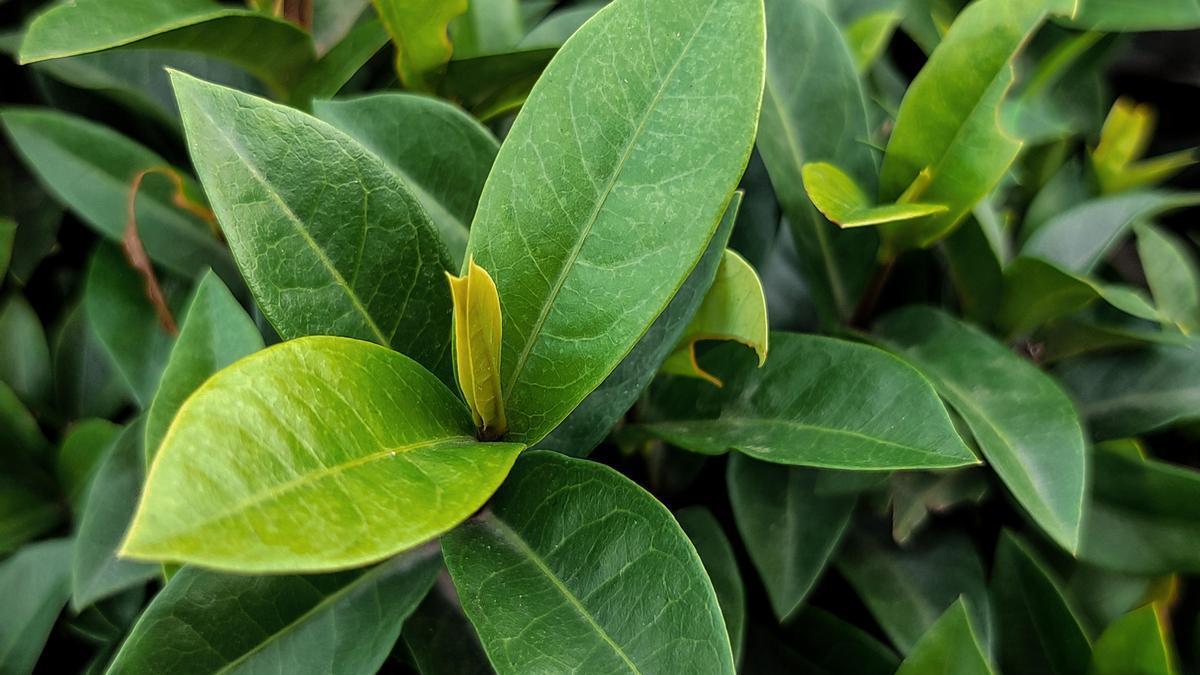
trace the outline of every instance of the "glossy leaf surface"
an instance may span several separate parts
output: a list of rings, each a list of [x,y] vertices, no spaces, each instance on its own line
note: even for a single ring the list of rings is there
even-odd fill
[[[762,82],[762,8],[758,0],[685,0],[667,5],[649,0],[618,0],[596,15],[567,42],[539,80],[505,140],[482,195],[467,250],[496,280],[504,312],[502,383],[512,439],[534,443],[546,435],[617,366],[664,309],[706,249],[748,159],[758,116]],[[594,59],[596,52],[612,53],[617,60]],[[643,30],[649,21],[658,27],[650,33]]]
[[[695,547],[715,590],[729,636],[735,662],[739,663],[745,638],[746,604],[744,587],[732,546],[718,522],[706,508],[696,506],[683,509],[675,513],[675,517]]]
[[[943,205],[900,202],[878,205],[851,178],[834,165],[824,162],[805,164],[802,171],[808,196],[818,210],[829,220],[845,228],[849,228],[907,221],[948,211],[949,207]]]
[[[313,576],[245,576],[220,574],[191,567],[180,570],[149,605],[114,658],[109,674],[160,672],[188,674],[214,673],[329,672],[364,675],[376,672],[386,658],[404,623],[433,583],[439,566],[435,551],[420,549],[366,569]]]
[[[503,436],[507,429],[504,405],[499,383],[502,320],[499,297],[494,283],[487,271],[470,260],[462,278],[447,274],[451,288],[454,306],[455,358],[457,381],[476,426],[485,437],[496,438]]]
[[[1176,671],[1173,650],[1164,617],[1168,609],[1157,604],[1147,604],[1131,612],[1113,623],[1100,635],[1093,648],[1091,673],[1095,675],[1117,675],[1125,673],[1137,673],[1141,675],[1173,675]]]
[[[995,319],[1011,335],[1019,335],[1055,319],[1075,312],[1098,300],[1103,300],[1112,306],[1138,318],[1157,320],[1160,314],[1139,290],[1123,285],[1109,284],[1067,271],[1055,264],[1036,258],[1021,256],[1012,261],[1004,272],[1004,296]]]
[[[993,671],[988,658],[980,643],[973,626],[967,603],[960,598],[926,631],[897,671],[897,675],[939,675],[952,665],[954,673],[964,675],[992,675]]]
[[[841,469],[885,469],[963,466],[977,461],[955,431],[947,413],[929,382],[911,367],[891,355],[873,347],[817,336],[777,333],[772,334],[773,353],[763,368],[755,368],[749,352],[738,345],[720,345],[700,360],[703,367],[724,382],[722,389],[691,378],[669,378],[653,386],[651,396],[656,405],[643,428],[656,436],[694,452],[721,454],[733,448],[762,461]]]
[[[292,109],[176,73],[173,77],[192,157],[235,256],[260,307],[284,339],[314,334],[337,335],[374,341],[406,354],[449,381],[451,302],[442,270],[449,270],[449,259],[425,210],[390,168],[352,139],[324,123]]]
[[[526,453],[487,511],[443,537],[443,552],[460,598],[496,670],[502,674],[566,668],[586,672],[652,672],[662,670],[734,673],[734,664],[717,597],[695,550],[665,506],[609,467],[548,452]]]
[[[513,443],[477,443],[468,410],[444,385],[409,358],[370,343],[342,338],[313,337],[287,342],[247,357],[208,380],[182,407],[155,457],[137,516],[124,546],[124,555],[240,571],[310,571],[334,569],[374,562],[437,536],[477,510],[502,481],[522,446]]]
[[[378,15],[391,36],[396,49],[395,62],[396,69],[402,83],[408,88],[429,91],[432,87],[429,78],[430,72],[444,65],[450,58],[453,48],[447,35],[447,26],[453,19],[466,11],[468,4],[466,0],[373,0]]]
[[[969,426],[988,462],[1028,513],[1056,542],[1072,551],[1078,546],[1087,473],[1082,430],[1071,401],[1051,378],[981,331],[931,308],[915,307],[892,312],[875,327],[878,335],[926,374]]]

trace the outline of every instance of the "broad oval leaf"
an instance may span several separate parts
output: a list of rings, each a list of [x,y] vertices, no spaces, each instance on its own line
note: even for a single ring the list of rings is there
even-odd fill
[[[288,572],[332,570],[377,561],[439,535],[476,511],[501,483],[522,447],[515,443],[477,443],[469,411],[441,382],[407,357],[370,343],[336,337],[312,337],[286,342],[247,357],[212,377],[183,404],[154,459],[139,509],[124,546],[124,555],[245,572]]]
[[[981,645],[971,620],[968,603],[961,597],[951,605],[920,639],[897,671],[895,675],[940,675],[947,672],[947,668],[952,667],[956,675],[992,675],[993,671],[989,659]]]
[[[774,614],[783,622],[796,611],[822,574],[845,534],[857,500],[854,494],[824,495],[816,492],[822,473],[814,469],[794,467],[782,468],[741,456],[730,458],[726,477],[730,500],[739,533],[766,589]]]
[[[6,673],[32,673],[44,646],[70,593],[71,540],[65,539],[54,539],[31,545],[0,563],[0,597],[4,598],[5,611],[0,616],[0,661]]]
[[[491,132],[456,106],[435,98],[401,93],[386,93],[345,100],[314,102],[314,114],[353,137],[397,172],[430,216],[450,254],[455,271],[463,267],[470,226],[485,182],[499,147]]]
[[[876,326],[876,333],[889,345],[923,371],[968,424],[988,462],[1035,522],[1063,547],[1073,552],[1078,546],[1087,473],[1084,440],[1080,423],[1071,401],[1051,378],[982,332],[930,307],[909,307],[890,314]]]
[[[734,449],[765,462],[844,469],[948,468],[978,462],[955,431],[948,414],[929,381],[905,362],[877,348],[824,337],[776,332],[771,337],[772,355],[761,369],[755,367],[749,352],[739,345],[721,345],[707,353],[700,363],[724,383],[722,389],[693,378],[669,378],[653,385],[645,430],[687,450],[715,455]]]
[[[19,60],[22,64],[124,47],[180,49],[196,51],[234,62],[281,89],[299,70],[315,58],[311,37],[296,25],[265,13],[223,5],[212,0],[174,0],[148,3],[135,0],[76,0],[50,7],[32,21],[21,44]],[[247,44],[255,44],[255,49],[246,49]]]
[[[241,358],[263,348],[263,340],[253,321],[216,275],[210,273],[202,278],[190,303],[178,337],[171,351],[147,414],[145,426],[145,453],[148,460],[153,457],[173,418],[188,396],[210,376]]]
[[[512,439],[533,443],[545,436],[619,364],[666,306],[707,248],[749,157],[761,100],[763,19],[761,0],[618,0],[601,11],[570,38],[540,78],[502,146],[481,197],[467,250],[494,276],[504,309],[502,383]]]
[[[833,325],[851,316],[868,282],[876,257],[879,236],[873,230],[843,231],[827,221],[808,199],[802,170],[806,163],[826,161],[835,164],[857,184],[874,193],[879,176],[869,142],[871,136],[862,86],[852,55],[834,21],[813,2],[789,0],[767,0],[767,72],[761,127],[756,144],[794,236],[801,269],[824,321]]]
[[[692,544],[666,508],[630,480],[604,465],[537,450],[524,455],[489,510],[443,537],[443,553],[465,610],[479,634],[493,666],[502,674],[565,670],[581,672],[735,672],[730,645],[714,589]]]
[[[122,241],[127,223],[127,203],[133,179],[142,171],[169,166],[166,161],[148,149],[112,130],[79,117],[43,109],[8,108],[0,116],[13,144],[39,179],[56,198],[109,240]],[[139,190],[136,203],[138,234],[149,256],[168,270],[189,277],[197,277],[210,266],[232,285],[240,278],[228,253],[205,224],[172,203],[170,185],[164,180],[148,177]],[[180,174],[186,193],[199,194],[199,188],[190,177]]]
[[[730,638],[735,663],[739,662],[745,638],[746,601],[744,587],[732,546],[721,527],[710,511],[701,506],[692,506],[676,512],[675,517],[695,547],[714,588]]]
[[[423,548],[370,568],[315,576],[249,576],[218,574],[189,566],[178,572],[148,606],[106,671],[112,675],[150,673],[206,674],[213,673],[320,672],[369,675],[376,672],[389,654],[404,622],[430,588],[440,567],[437,552]]]
[[[449,344],[451,313],[449,291],[442,271],[450,269],[446,252],[423,208],[392,170],[347,135],[301,112],[175,72],[173,78],[191,155],[237,261],[261,309],[284,339],[314,334],[337,335],[374,341],[404,353],[450,382]]]

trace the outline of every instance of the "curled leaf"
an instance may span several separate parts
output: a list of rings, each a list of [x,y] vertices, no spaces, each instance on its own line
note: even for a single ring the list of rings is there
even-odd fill
[[[838,167],[826,162],[817,162],[804,165],[802,172],[809,197],[817,208],[826,218],[844,228],[900,222],[948,211],[950,207],[940,204],[927,204],[908,202],[908,196],[916,197],[915,192],[928,183],[928,173],[919,174],[913,185],[917,190],[911,188],[895,203],[875,205],[859,185]]]
[[[1146,160],[1141,160],[1149,146],[1156,123],[1156,113],[1150,105],[1136,103],[1128,98],[1120,98],[1115,102],[1102,128],[1099,142],[1091,156],[1092,165],[1102,192],[1106,194],[1159,184],[1198,160],[1195,150],[1186,150]]]
[[[498,438],[508,431],[499,377],[499,370],[502,328],[500,303],[496,285],[486,270],[470,259],[467,272],[463,277],[456,277],[448,273],[454,305],[454,328],[456,352],[456,372],[459,384],[476,426],[484,438]]]

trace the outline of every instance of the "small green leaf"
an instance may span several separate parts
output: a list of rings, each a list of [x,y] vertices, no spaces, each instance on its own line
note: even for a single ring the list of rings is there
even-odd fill
[[[732,448],[765,462],[843,469],[949,468],[978,462],[955,431],[947,413],[928,380],[898,358],[873,347],[818,336],[777,333],[772,334],[773,354],[764,367],[758,369],[739,345],[722,345],[710,351],[700,362],[725,384],[721,389],[690,378],[669,378],[653,386],[643,429],[684,449],[707,454],[721,454]]]
[[[53,484],[40,468],[45,462],[48,444],[33,416],[7,386],[0,382],[0,437],[5,441],[0,446],[0,554],[15,550],[22,544],[54,527],[62,517],[62,509],[53,497]]]
[[[732,546],[719,524],[710,512],[702,506],[692,506],[676,512],[675,517],[695,547],[714,588],[730,638],[735,663],[740,662],[745,636],[746,603],[744,587]]]
[[[139,508],[122,553],[136,558],[191,563],[240,572],[293,572],[337,569],[377,561],[436,537],[476,511],[499,485],[523,446],[513,443],[478,443],[468,410],[440,381],[407,357],[370,343],[336,337],[312,337],[286,342],[243,359],[209,379],[182,405],[155,458]]]
[[[171,351],[147,414],[145,426],[145,448],[147,463],[153,458],[173,418],[186,399],[210,376],[241,358],[263,348],[263,340],[253,321],[215,274],[209,273],[202,278],[190,303],[178,337]]]
[[[762,367],[767,358],[769,339],[766,299],[761,282],[754,268],[736,252],[727,249],[708,292],[682,337],[676,350],[663,366],[663,372],[706,379],[717,386],[723,386],[719,380],[699,367],[696,357],[696,342],[719,340],[737,342],[751,348],[758,357],[758,366]]]
[[[837,561],[837,569],[848,580],[887,636],[902,654],[911,655],[918,649],[923,635],[932,630],[938,619],[961,597],[969,599],[968,610],[981,644],[986,647],[993,632],[989,599],[983,565],[970,540],[956,532],[932,532],[901,549],[865,534],[848,537],[845,547]]]
[[[1168,179],[1197,160],[1195,150],[1187,150],[1147,160],[1142,160],[1152,136],[1156,119],[1155,111],[1146,104],[1137,104],[1126,98],[1120,98],[1115,102],[1102,128],[1099,143],[1091,154],[1092,165],[1102,193],[1110,194],[1138,188],[1151,187]]]
[[[346,100],[314,102],[314,111],[317,116],[350,135],[379,157],[398,174],[430,216],[450,254],[453,270],[462,270],[470,226],[486,179],[499,147],[491,132],[457,107],[431,97],[397,93],[385,93]]]
[[[846,532],[856,501],[855,495],[822,495],[815,491],[821,472],[814,469],[792,467],[782,468],[741,456],[730,458],[727,474],[727,486],[738,530],[765,587],[776,616],[783,622],[796,611],[821,576]]]
[[[923,371],[968,424],[988,462],[1036,523],[1064,548],[1074,551],[1078,546],[1087,473],[1083,433],[1071,401],[1051,378],[986,334],[932,308],[912,307],[889,314],[875,328],[882,339]]]
[[[1026,544],[1006,529],[1001,535],[992,572],[991,592],[997,620],[999,665],[1005,673],[1053,673],[1084,675],[1087,671],[1091,650],[1089,640],[1073,610],[1068,603],[1060,584]]]
[[[884,227],[880,232],[889,255],[914,247],[927,247],[952,231],[971,209],[997,186],[1023,145],[1001,126],[999,115],[1003,101],[1014,80],[1014,57],[1049,13],[1065,9],[1066,0],[981,0],[964,9],[906,92],[887,147],[880,177],[880,197],[885,202],[898,200],[924,172],[928,172],[928,185],[910,198],[950,206],[946,212]]]
[[[427,214],[394,171],[348,136],[304,113],[175,72],[173,78],[192,158],[234,254],[263,313],[284,339],[316,334],[352,337],[374,341],[406,354],[449,382],[451,298],[442,271],[449,270],[449,259]]]
[[[1200,274],[1187,246],[1176,237],[1161,228],[1143,223],[1135,226],[1137,237],[1137,250],[1146,279],[1164,320],[1177,326],[1183,331],[1190,334],[1200,330]]]
[[[19,62],[24,64],[124,47],[138,49],[153,48],[190,50],[227,60],[247,69],[278,89],[283,89],[298,70],[310,64],[315,58],[311,37],[296,25],[265,13],[232,7],[209,0],[176,0],[148,3],[131,0],[75,0],[69,3],[52,6],[31,22],[20,47]],[[246,44],[253,44],[255,49],[247,49]]]
[[[339,42],[327,53],[322,56],[298,81],[290,94],[290,100],[299,107],[307,109],[315,98],[328,98],[337,94],[368,62],[378,52],[388,43],[389,36],[382,23],[374,18],[360,22]]]
[[[449,27],[455,57],[460,58],[507,51],[516,45],[522,38],[525,28],[519,0],[471,0],[467,5],[466,12],[452,21]]]
[[[0,308],[0,380],[9,385],[21,400],[30,406],[37,407],[48,400],[52,377],[50,353],[45,333],[38,316],[22,296],[13,294]]]
[[[112,675],[150,673],[204,674],[222,672],[317,671],[350,675],[372,675],[383,665],[404,623],[431,586],[439,568],[437,552],[424,548],[369,568],[317,576],[272,576],[260,577],[220,574],[189,567],[177,573],[146,609],[106,671]]]
[[[157,576],[160,567],[117,558],[117,549],[134,513],[142,486],[145,468],[143,447],[144,425],[140,419],[125,428],[106,452],[88,491],[75,537],[74,558],[72,568],[72,608],[77,611]]]
[[[1072,24],[1096,30],[1120,32],[1130,31],[1185,30],[1200,27],[1200,7],[1192,0],[1157,0],[1152,3],[1142,3],[1129,0],[1081,0],[1079,11]]]
[[[551,431],[615,369],[668,304],[707,248],[749,157],[757,121],[762,82],[762,0],[680,0],[667,5],[655,0],[617,0],[574,34],[547,68],[506,138],[485,187],[471,232],[468,253],[494,277],[504,309],[502,384],[512,440],[535,443]],[[616,60],[594,58],[600,52],[620,55]]]
[[[1133,673],[1140,675],[1172,675],[1176,673],[1174,650],[1165,624],[1168,608],[1154,603],[1142,606],[1116,621],[1107,628],[1094,644],[1090,675],[1127,675]]]
[[[17,225],[11,218],[0,217],[0,281],[7,275],[12,257]]]
[[[899,9],[887,9],[868,13],[856,18],[845,27],[845,35],[860,74],[866,72],[884,51],[903,15]]]
[[[89,265],[83,303],[88,322],[140,406],[144,409],[151,404],[176,338],[165,326],[147,297],[143,278],[129,263],[120,249],[102,243],[96,250]],[[177,317],[186,306],[187,288],[174,277],[162,280],[169,310]]]
[[[1039,227],[1029,238],[1021,250],[1021,255],[1040,258],[1056,264],[1064,270],[1080,274],[1090,273],[1109,252],[1122,241],[1135,222],[1139,222],[1171,210],[1200,204],[1200,193],[1183,193],[1160,191],[1137,191],[1087,201],[1058,215]]]
[[[940,675],[947,672],[949,667],[958,675],[993,675],[993,670],[976,634],[966,600],[961,597],[944,612],[941,616],[924,634],[898,669],[895,675]]]
[[[1130,437],[1174,425],[1200,419],[1200,344],[1193,339],[1188,345],[1155,345],[1139,350],[1115,352],[1067,361],[1055,373],[1075,398],[1080,415],[1087,421],[1092,432],[1098,439]]]
[[[1056,264],[1038,258],[1019,256],[1004,271],[1004,296],[994,320],[1010,335],[1021,335],[1050,321],[1078,311],[1100,299],[1114,307],[1138,318],[1157,320],[1160,315],[1140,290],[1127,286],[1104,283],[1063,269]]]
[[[948,211],[950,207],[940,204],[923,204],[900,201],[890,204],[876,205],[852,179],[833,164],[819,162],[806,164],[802,169],[805,187],[812,202],[828,220],[844,228],[849,228],[907,221]]]
[[[8,108],[0,112],[0,117],[12,143],[49,192],[110,241],[120,242],[125,234],[128,214],[127,207],[133,180],[140,173],[154,168],[169,167],[166,161],[148,149],[110,129],[81,118],[55,111],[29,108]],[[165,180],[150,177],[140,187],[136,201],[137,233],[149,256],[168,270],[193,279],[210,267],[231,284],[237,283],[240,277],[228,253],[206,224],[172,203],[172,186]],[[190,177],[180,174],[185,193],[198,194],[200,189]]]
[[[507,431],[504,403],[499,384],[502,319],[499,297],[494,283],[487,271],[470,260],[463,277],[456,277],[447,273],[454,301],[455,359],[458,382],[479,433],[488,440],[502,437]]]
[[[32,673],[57,619],[70,594],[71,541],[67,539],[54,539],[31,545],[0,563],[0,597],[4,598],[5,611],[0,616],[0,661],[4,666],[5,673],[21,674]]]
[[[444,66],[450,58],[453,49],[447,34],[448,24],[456,17],[464,13],[468,6],[467,0],[373,0],[378,15],[391,36],[396,48],[395,67],[402,83],[406,88],[425,91],[432,91],[431,74]]]
[[[714,589],[695,550],[667,509],[627,478],[606,466],[549,452],[534,451],[523,456],[487,511],[442,538],[443,552],[463,606],[479,634],[494,668],[503,675],[565,669],[580,672],[683,672],[734,673],[730,644]]]
[[[109,448],[120,432],[121,427],[107,420],[101,419],[91,419],[73,425],[62,442],[58,451],[56,463],[56,472],[64,494],[71,503],[73,509],[77,515],[83,512],[90,485]]]
[[[112,358],[97,338],[89,325],[82,305],[67,310],[64,321],[58,326],[53,342],[54,396],[57,409],[68,419],[111,416],[131,401],[128,387],[117,374]]]

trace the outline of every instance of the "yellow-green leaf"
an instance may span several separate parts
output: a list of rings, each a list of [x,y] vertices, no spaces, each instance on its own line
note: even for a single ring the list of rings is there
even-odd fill
[[[903,195],[896,203],[876,205],[853,179],[834,165],[823,162],[805,164],[802,170],[805,186],[811,201],[826,218],[844,228],[900,222],[948,211],[950,207],[940,204],[907,203]],[[924,184],[922,177],[928,174],[919,174],[914,184]]]
[[[447,34],[448,25],[453,19],[466,11],[468,4],[467,0],[373,0],[377,12],[393,41],[396,49],[395,66],[401,81],[407,88],[428,91],[433,88],[429,78],[430,74],[445,65],[450,58],[453,48]]]
[[[502,328],[502,318],[499,297],[495,284],[488,272],[472,260],[468,261],[468,271],[463,277],[456,277],[448,273],[454,304],[454,327],[456,354],[456,372],[460,388],[469,407],[475,424],[484,438],[498,438],[506,432],[507,427],[499,375]]]
[[[860,73],[865,72],[883,52],[902,16],[900,11],[895,9],[869,13],[857,18],[846,27],[845,34],[857,67]]]
[[[1112,623],[1101,635],[1094,645],[1090,672],[1094,675],[1121,675],[1125,674],[1152,675],[1172,675],[1176,673],[1175,660],[1164,618],[1168,609],[1156,603],[1142,606]]]
[[[675,350],[663,365],[663,370],[669,373],[706,379],[717,386],[723,386],[721,380],[701,368],[696,360],[695,347],[697,342],[704,340],[725,340],[738,342],[752,348],[758,357],[759,368],[765,363],[768,351],[768,326],[766,300],[761,282],[754,268],[736,252],[727,249],[719,266],[713,283]]]
[[[1099,143],[1091,154],[1092,165],[1102,192],[1106,194],[1155,185],[1164,181],[1198,160],[1195,150],[1185,150],[1142,161],[1152,137],[1156,121],[1155,111],[1149,105],[1136,103],[1127,98],[1120,98],[1113,106],[1103,126]]]

